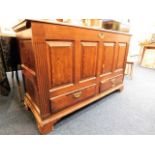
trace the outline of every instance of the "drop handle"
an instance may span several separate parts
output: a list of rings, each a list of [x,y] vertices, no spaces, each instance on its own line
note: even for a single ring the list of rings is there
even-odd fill
[[[104,33],[100,33],[98,34],[99,38],[103,39],[104,37]]]
[[[77,92],[72,95],[76,98],[77,98],[81,97],[82,93],[83,92]]]

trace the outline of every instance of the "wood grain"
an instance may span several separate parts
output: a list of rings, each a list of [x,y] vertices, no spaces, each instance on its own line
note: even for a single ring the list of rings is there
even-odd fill
[[[41,21],[29,20],[25,20],[25,21],[13,28],[17,31],[17,33],[20,43],[23,73],[25,77],[26,87],[25,105],[31,109],[36,119],[39,131],[43,134],[50,132],[53,128],[54,124],[63,117],[99,99],[116,90],[123,90],[123,83],[125,66],[129,47],[130,35],[97,29],[86,28],[56,23],[50,23]]]

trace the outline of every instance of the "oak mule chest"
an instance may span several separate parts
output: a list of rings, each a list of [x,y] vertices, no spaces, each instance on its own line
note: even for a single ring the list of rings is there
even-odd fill
[[[130,39],[130,35],[126,33],[122,33],[100,29],[76,26],[65,24],[40,20],[24,20],[13,28],[16,32],[19,40],[21,58],[22,62],[22,68],[25,81],[25,85],[26,91],[24,103],[27,108],[31,109],[35,117],[40,133],[45,134],[51,131],[56,122],[63,117],[97,100],[114,91],[123,89],[123,80]]]

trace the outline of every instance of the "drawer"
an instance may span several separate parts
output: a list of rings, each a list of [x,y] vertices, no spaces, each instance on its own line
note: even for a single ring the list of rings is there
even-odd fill
[[[56,112],[57,112],[64,109],[77,103],[84,100],[96,95],[96,84],[93,84],[93,85],[82,88],[78,90],[67,93],[56,97],[53,97],[51,100],[51,109],[53,113]]]
[[[123,75],[118,75],[120,76],[117,76],[113,78],[101,81],[100,86],[100,92],[103,92],[116,86],[123,83]]]

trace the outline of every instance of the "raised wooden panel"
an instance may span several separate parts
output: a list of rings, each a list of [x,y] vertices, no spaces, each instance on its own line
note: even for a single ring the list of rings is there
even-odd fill
[[[98,47],[98,43],[94,42],[81,42],[81,80],[94,77],[96,76],[96,69],[97,57]]]
[[[26,89],[25,87],[26,91],[31,98],[32,101],[38,106],[39,106],[39,103],[37,101],[37,96],[38,98],[37,93],[36,83],[33,81],[35,80],[29,79],[30,78],[25,76],[24,80],[25,78],[25,85]]]
[[[102,53],[102,57],[101,70],[101,74],[107,74],[112,72],[113,70],[114,57],[115,53],[115,43],[110,43],[110,42],[108,43],[103,43]]]
[[[20,40],[19,44],[20,43],[21,52],[21,56],[22,64],[24,64],[24,66],[25,66],[34,71],[35,71],[35,65],[34,52],[32,46],[32,41],[30,40]]]
[[[47,41],[48,46],[49,50],[49,61],[51,85],[52,88],[56,87],[73,83],[74,73],[74,51],[73,44],[72,42],[62,41]]]
[[[126,51],[127,45],[126,43],[119,43],[118,46],[118,51],[117,62],[116,69],[120,69],[124,67],[124,63]]]

